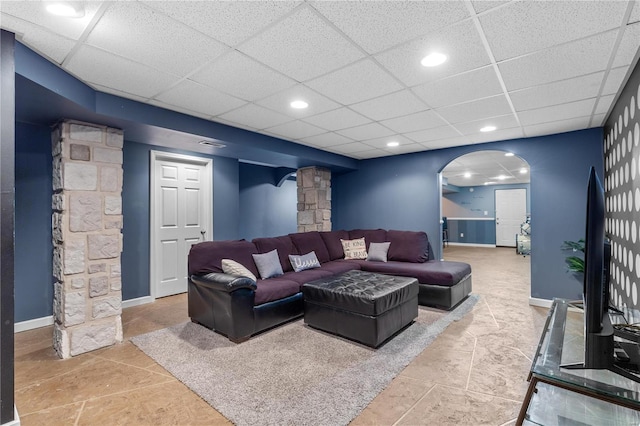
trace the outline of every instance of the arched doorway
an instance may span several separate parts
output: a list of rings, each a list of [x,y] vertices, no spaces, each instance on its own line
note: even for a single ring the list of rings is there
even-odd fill
[[[473,247],[494,247],[498,246],[513,247],[519,254],[530,255],[530,184],[529,165],[525,160],[509,152],[497,150],[483,150],[462,155],[448,163],[441,172],[441,206],[443,250],[442,258],[446,258],[446,249],[449,245]]]

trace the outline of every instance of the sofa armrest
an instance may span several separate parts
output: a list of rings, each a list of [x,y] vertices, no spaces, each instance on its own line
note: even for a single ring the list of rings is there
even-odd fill
[[[222,273],[210,273],[205,275],[193,275],[189,278],[194,284],[212,289],[229,293],[239,289],[243,289],[257,290],[257,283],[248,277],[240,277]]]

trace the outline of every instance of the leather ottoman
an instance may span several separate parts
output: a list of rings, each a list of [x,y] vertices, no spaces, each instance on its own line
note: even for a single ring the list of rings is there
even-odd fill
[[[305,283],[302,287],[304,302],[304,322],[310,326],[356,341],[375,348],[413,321],[418,315],[418,282],[416,278],[385,275],[358,270],[354,270],[341,274]]]

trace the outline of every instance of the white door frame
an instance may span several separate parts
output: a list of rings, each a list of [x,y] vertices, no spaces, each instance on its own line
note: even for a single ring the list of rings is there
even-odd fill
[[[498,241],[498,221],[502,219],[498,213],[498,193],[504,194],[505,193],[510,192],[513,194],[517,193],[524,195],[523,204],[521,207],[524,207],[524,217],[522,218],[522,222],[526,221],[527,207],[527,188],[512,188],[510,189],[496,189],[494,192],[495,218],[496,222],[496,246],[499,246]],[[513,242],[513,246],[510,245],[506,247],[515,247],[517,246],[515,234],[514,235]]]
[[[157,242],[158,238],[156,218],[152,212],[156,205],[155,185],[157,177],[156,172],[156,162],[161,161],[171,161],[205,166],[204,187],[205,207],[206,205],[204,221],[206,225],[206,232],[204,236],[204,240],[212,240],[213,236],[213,207],[212,203],[213,175],[212,166],[213,160],[209,158],[152,150],[150,152],[150,215],[150,280],[149,284],[151,301],[156,300],[156,281],[158,268],[157,259]]]

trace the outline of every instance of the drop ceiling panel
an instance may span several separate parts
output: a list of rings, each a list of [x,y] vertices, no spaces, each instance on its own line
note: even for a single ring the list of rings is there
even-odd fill
[[[631,23],[640,22],[640,2],[636,0],[629,18],[628,23]]]
[[[555,45],[572,41],[605,31],[617,28],[620,24],[626,8],[626,2],[591,2],[569,1],[554,2],[536,1],[518,1],[478,17],[497,62],[548,48]]]
[[[318,147],[322,148],[339,145],[346,144],[354,142],[354,141],[337,133],[329,132],[320,135],[303,138],[302,141],[303,143],[312,145]]]
[[[516,111],[522,111],[576,101],[597,96],[604,76],[604,72],[596,73],[525,89],[512,92],[509,94]]]
[[[345,107],[326,112],[315,116],[306,118],[305,121],[314,125],[330,131],[334,131],[357,126],[371,122],[369,119]]]
[[[380,54],[375,57],[383,66],[389,70],[408,86],[414,86],[419,84],[433,81],[491,64],[480,37],[472,21],[467,20],[437,32],[431,33],[414,41]],[[420,64],[422,58],[433,51],[438,51],[447,55],[448,59],[445,63],[437,67],[427,68]]]
[[[582,117],[545,123],[526,126],[523,128],[527,137],[540,136],[559,133],[589,128],[590,117]]]
[[[500,95],[466,103],[451,106],[437,109],[436,111],[452,124],[477,120],[504,115],[511,113],[511,109],[504,95]]]
[[[400,90],[402,87],[398,82],[371,60],[365,60],[356,63],[334,72],[311,81],[307,85],[322,94],[342,104],[347,105],[360,102]]]
[[[255,129],[265,129],[279,124],[283,124],[287,122],[292,121],[290,117],[275,112],[254,104],[248,104],[235,110],[221,115],[219,117],[230,122],[241,123]]]
[[[455,124],[453,127],[463,134],[466,135],[476,134],[480,133],[480,129],[486,126],[494,126],[499,130],[519,127],[518,122],[513,114],[509,114],[507,115],[499,116],[481,120]],[[487,132],[486,135],[490,135],[495,132]]]
[[[404,145],[416,145],[414,142],[402,136],[396,135],[390,135],[390,136],[361,141],[370,147],[388,150],[392,152],[395,150],[399,150],[400,147]],[[390,142],[398,142],[400,145],[396,147],[388,147],[386,144]]]
[[[49,30],[12,16],[3,14],[1,17],[2,28],[15,33],[16,39],[29,46],[58,65],[62,63],[65,58],[75,45],[76,42],[52,32]]]
[[[371,139],[378,137],[382,137],[387,136],[394,134],[393,131],[377,123],[370,123],[365,125],[344,129],[336,132],[347,137],[355,140],[360,141]]]
[[[307,87],[299,84],[256,102],[257,104],[294,118],[303,118],[319,114],[331,110],[339,108],[341,106],[324,96],[321,95]],[[290,103],[295,100],[303,100],[310,105],[304,109],[295,109],[290,107]]]
[[[460,133],[456,131],[453,127],[448,125],[430,129],[413,132],[409,132],[404,134],[405,136],[414,141],[420,143],[424,143],[439,139],[445,139],[460,136]]]
[[[418,86],[413,88],[413,91],[424,100],[427,104],[433,108],[437,108],[500,94],[503,92],[499,81],[493,66],[488,66],[466,73]]]
[[[149,1],[144,3],[189,26],[200,32],[216,39],[230,46],[234,46],[243,41],[255,33],[281,18],[303,2],[294,1],[239,1],[235,2],[229,1],[220,2],[204,1],[190,1],[180,2],[179,8],[174,1]]]
[[[147,64],[155,68],[177,75],[184,76],[203,64],[219,56],[226,50],[225,46],[175,21],[156,11],[136,2],[116,2],[111,4],[85,42],[90,45],[102,49],[137,62]],[[186,44],[182,40],[190,40]]]
[[[413,113],[424,110],[426,105],[409,90],[404,90],[349,106],[354,110],[373,120],[379,121]]]
[[[199,84],[190,80],[184,80],[177,85],[157,96],[156,98],[166,104],[179,107],[210,116],[214,116],[219,115],[244,105],[246,102],[226,94],[220,92],[210,87]]]
[[[527,126],[553,121],[570,119],[578,117],[589,116],[593,110],[596,99],[592,98],[571,103],[520,112],[518,114],[522,125]]]
[[[594,114],[600,114],[607,113],[615,97],[615,95],[608,95],[604,96],[601,96],[598,100]]]
[[[325,130],[299,120],[296,120],[291,122],[272,127],[266,129],[267,132],[291,140],[296,140],[325,133]]]
[[[415,143],[411,144],[411,143],[408,144],[402,144],[397,147],[387,147],[383,150],[391,154],[396,155],[410,153],[425,151],[426,150],[425,146]]]
[[[615,56],[612,67],[626,66],[631,64],[638,50],[638,40],[640,40],[640,22],[626,26],[624,34]]]
[[[438,30],[470,16],[463,2],[336,2],[318,1],[311,4],[353,40],[370,53],[375,53],[415,38],[427,32]]]
[[[365,144],[360,142],[354,142],[348,144],[340,145],[331,147],[331,151],[340,153],[347,154],[358,152],[371,150],[371,146]]]
[[[602,93],[603,95],[616,94],[621,86],[624,79],[628,70],[627,66],[610,70],[605,83]]]
[[[249,101],[254,101],[268,96],[295,85],[295,81],[287,78],[238,52],[234,51],[223,56],[213,63],[206,66],[190,78],[195,81],[215,88],[236,97]]]
[[[432,111],[429,110],[401,117],[382,121],[381,124],[399,133],[413,132],[438,127],[447,124],[445,121]]]
[[[587,39],[566,44],[504,62],[498,64],[506,86],[509,91],[535,86],[605,70],[617,35],[617,31],[610,31]]]
[[[75,40],[79,39],[99,9],[101,2],[83,2],[85,14],[80,18],[61,18],[48,13],[46,10],[47,3],[43,1],[2,1],[0,4],[0,10],[3,14],[2,21],[2,27],[5,28],[4,15],[6,14],[26,21],[41,27],[61,36]]]
[[[192,110],[178,106],[169,104],[155,99],[147,101],[148,104],[161,108],[177,112],[191,116],[197,117],[205,119],[211,119],[211,116],[212,115]]]
[[[375,149],[371,150],[363,151],[347,155],[351,157],[358,159],[369,159],[382,157],[386,156],[390,156],[394,154],[392,154],[380,149]]]
[[[479,14],[486,11],[503,5],[509,3],[509,1],[500,1],[478,0],[473,0],[472,3],[474,10]]]
[[[364,54],[323,20],[310,8],[300,8],[295,13],[243,44],[239,49],[248,55],[298,81],[303,82],[335,70],[364,57]]]
[[[150,98],[165,88],[174,84],[178,81],[178,77],[158,71],[127,59],[87,46],[82,46],[71,59],[66,68],[70,72],[86,82],[98,84],[102,86],[118,88],[122,92],[133,94],[145,98]]]

